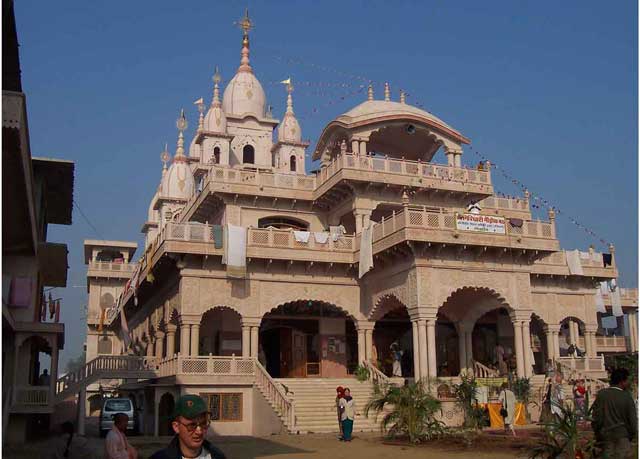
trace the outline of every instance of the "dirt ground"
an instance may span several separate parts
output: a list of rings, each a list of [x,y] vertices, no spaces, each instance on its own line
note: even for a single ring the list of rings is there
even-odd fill
[[[430,457],[436,457],[440,459],[460,459],[472,457],[478,459],[525,458],[526,454],[520,443],[506,445],[504,440],[490,438],[476,441],[474,445],[467,447],[461,442],[443,441],[432,445],[415,447],[399,445],[386,444],[379,434],[359,434],[349,443],[340,442],[335,435],[309,434],[311,435],[278,435],[260,438],[254,437],[223,437],[210,439],[224,451],[228,459],[240,459],[263,458],[285,459],[300,458],[309,459],[324,458],[339,459],[343,458],[392,459],[408,459]],[[2,457],[17,459],[40,459],[44,452],[51,450],[44,441],[16,447],[4,448]],[[141,459],[149,457],[152,453],[166,445],[171,438],[131,437],[129,442],[141,452]],[[99,438],[86,438],[87,445],[92,452],[92,457],[103,458],[104,440]]]

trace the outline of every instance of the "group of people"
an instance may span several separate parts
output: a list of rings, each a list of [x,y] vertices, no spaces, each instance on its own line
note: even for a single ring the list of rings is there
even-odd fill
[[[353,425],[355,417],[355,404],[350,392],[350,388],[343,388],[341,385],[336,388],[337,395],[336,396],[336,405],[337,413],[340,435],[339,440],[349,442],[352,440]]]

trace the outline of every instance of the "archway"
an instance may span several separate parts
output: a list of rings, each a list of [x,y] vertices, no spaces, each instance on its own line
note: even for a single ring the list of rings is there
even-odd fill
[[[474,324],[472,339],[473,360],[478,362],[490,368],[496,369],[502,375],[515,370],[517,365],[515,348],[514,329],[508,310],[501,307],[492,310],[482,315]]]
[[[200,334],[198,355],[206,355],[210,354],[220,356],[242,355],[242,339],[241,318],[240,314],[231,308],[220,306],[212,309],[203,314],[200,325]]]
[[[413,361],[413,337],[411,321],[406,306],[394,296],[387,296],[380,300],[372,317],[375,322],[373,333],[373,364],[388,376],[414,377]],[[394,372],[394,360],[399,360],[399,367],[396,363]]]
[[[159,424],[158,429],[158,435],[163,436],[173,435],[174,433],[173,429],[171,425],[171,416],[174,410],[175,405],[174,396],[170,393],[165,393],[161,396],[158,408],[158,420]]]
[[[451,321],[446,315],[438,312],[436,324],[436,353],[437,377],[451,377],[459,374],[460,370],[459,344],[458,333],[455,322]]]
[[[283,378],[328,377],[342,377],[352,373],[357,365],[357,335],[352,317],[335,305],[326,302],[314,300],[297,300],[280,305],[263,316],[259,333],[259,358],[271,376]]]
[[[51,361],[52,349],[51,343],[46,339],[41,336],[34,335],[22,341],[18,350],[18,360],[15,365],[21,365],[24,369],[18,372],[18,385],[45,386],[50,386],[52,375]]]
[[[531,345],[535,363],[532,363],[534,374],[545,374],[546,363],[549,358],[550,353],[547,344],[546,336],[544,331],[545,323],[541,318],[534,314],[533,313],[530,324]]]
[[[569,356],[570,352],[569,352],[572,345],[577,347],[577,353],[580,354],[584,353],[585,349],[584,338],[585,327],[584,323],[581,319],[571,316],[563,319],[560,323],[560,333],[559,340],[560,356],[562,357]]]

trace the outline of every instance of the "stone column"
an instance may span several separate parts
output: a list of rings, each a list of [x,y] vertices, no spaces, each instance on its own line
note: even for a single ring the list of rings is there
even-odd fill
[[[426,320],[418,320],[418,340],[420,364],[420,378],[423,379],[427,378],[428,374],[428,360],[427,339]]]
[[[428,374],[430,378],[437,378],[437,369],[436,336],[435,330],[436,322],[435,318],[427,321],[427,337],[428,359]]]
[[[466,333],[460,323],[458,329],[458,340],[459,366],[461,371],[467,367],[466,344]]]
[[[200,324],[191,324],[190,329],[190,356],[199,356],[199,332]]]
[[[544,330],[546,338],[547,352],[547,359],[555,359],[555,352],[554,335],[554,331],[549,325],[545,325]],[[546,369],[547,362],[545,360],[544,364]],[[556,341],[557,339],[557,333],[556,335]]]
[[[630,351],[635,353],[638,349],[638,331],[637,314],[633,313],[628,315],[629,326],[630,332]]]
[[[517,372],[517,377],[520,378],[524,377],[524,357],[523,342],[522,321],[518,320],[513,320],[514,333],[514,337],[516,354]]]
[[[367,155],[367,142],[365,141],[360,141],[360,155],[365,156]]]
[[[420,363],[419,342],[418,323],[416,320],[412,320],[412,337],[413,355],[414,377],[415,381],[419,380],[420,376]]]
[[[554,331],[554,355],[557,360],[560,356],[560,326],[557,326]]]
[[[154,352],[155,344],[154,340],[150,337],[147,343],[146,354],[147,357],[152,357],[154,356]]]
[[[86,399],[86,388],[82,387],[78,394],[77,411],[77,417],[78,415],[77,423],[77,427],[78,425],[77,431],[78,435],[85,435]]]
[[[461,158],[462,154],[460,153],[456,153],[454,157],[454,165],[457,167],[461,167]]]
[[[259,348],[259,326],[253,325],[251,328],[251,351],[250,356],[254,358],[258,358]]]
[[[455,159],[454,157],[455,155],[453,151],[449,151],[445,149],[445,154],[447,158],[447,165],[450,166],[455,166]]]
[[[242,357],[250,357],[251,349],[251,327],[243,324],[241,328],[242,328]]]
[[[473,356],[472,338],[473,328],[465,331],[465,337],[466,347],[465,347],[467,363],[466,366],[468,368],[472,368],[473,366],[474,354]]]
[[[181,326],[181,337],[180,335],[181,340],[180,353],[181,355],[186,356],[190,355],[190,324],[182,323]]]
[[[594,357],[594,352],[592,338],[592,332],[590,331],[586,331],[584,336],[585,340],[585,347],[586,355],[589,357]]]
[[[575,331],[575,323],[573,320],[569,320],[569,344],[577,345],[577,337]]]
[[[532,351],[531,353],[532,348],[530,332],[530,320],[526,320],[522,322],[522,337],[523,341],[524,365],[524,374],[526,378],[532,376],[533,372],[532,366],[534,362],[531,361]]]
[[[359,364],[361,364],[366,361],[365,348],[365,331],[362,329],[358,329],[357,331],[357,335],[358,343],[357,341],[358,349],[358,360]]]
[[[176,329],[177,329],[176,325],[168,324],[166,327],[167,331],[166,332],[167,345],[166,346],[166,356],[169,358],[174,356],[175,352],[175,347]]]
[[[365,355],[367,362],[371,362],[373,355],[373,351],[372,346],[373,348],[372,334],[373,330],[369,328],[364,330],[365,332]]]
[[[155,336],[156,339],[155,344],[155,357],[159,359],[163,357],[163,353],[164,349],[163,349],[165,333],[162,331],[156,331]]]
[[[358,140],[352,140],[352,152],[354,155],[358,155],[359,153],[359,144]]]

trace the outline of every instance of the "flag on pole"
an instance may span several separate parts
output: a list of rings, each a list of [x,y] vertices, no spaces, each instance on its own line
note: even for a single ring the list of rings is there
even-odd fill
[[[291,79],[289,76],[289,78],[280,82],[281,84],[290,85],[291,83]]]
[[[204,100],[202,97],[200,98],[193,103],[195,105],[197,105],[204,104]]]

